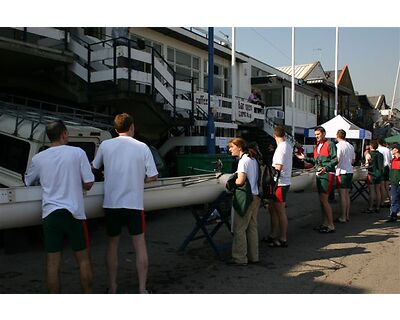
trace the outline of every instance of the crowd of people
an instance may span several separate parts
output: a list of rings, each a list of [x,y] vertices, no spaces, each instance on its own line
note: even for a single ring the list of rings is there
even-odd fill
[[[252,148],[247,146],[245,141],[240,138],[235,138],[229,141],[229,149],[232,155],[240,159],[237,171],[232,177],[237,189],[248,183],[251,197],[240,211],[233,204],[233,236],[232,257],[228,262],[229,265],[240,266],[259,262],[257,222],[257,216],[260,203],[267,203],[267,207],[270,214],[270,233],[261,240],[267,242],[270,247],[279,247],[284,248],[288,246],[288,221],[286,211],[286,199],[291,183],[291,176],[293,157],[293,147],[285,141],[285,130],[281,127],[275,127],[274,136],[277,146],[272,158],[273,178],[273,183],[269,184],[272,189],[272,196],[267,202],[263,202],[263,179],[268,165],[262,162]],[[346,141],[346,132],[342,129],[338,130],[336,136],[337,143],[330,141],[326,138],[326,130],[321,126],[317,126],[315,130],[316,143],[312,157],[306,156],[300,147],[296,146],[295,155],[299,160],[313,164],[316,174],[316,183],[323,216],[320,224],[313,229],[322,234],[334,233],[336,229],[335,223],[346,223],[350,221],[350,192],[353,180],[353,167],[356,156],[353,145]],[[391,145],[391,151],[383,145],[383,140],[373,140],[365,153],[365,165],[368,169],[367,183],[370,191],[369,207],[365,212],[379,212],[379,207],[390,206],[390,215],[387,222],[397,222],[397,214],[400,209],[400,144]],[[340,198],[340,215],[334,220],[332,208],[329,202],[329,195],[335,186],[339,190]],[[390,188],[391,195],[385,198],[380,196],[381,192],[387,192]],[[230,185],[227,190],[235,190]],[[234,201],[237,194],[233,193]]]
[[[92,271],[89,249],[90,245],[86,222],[83,194],[93,186],[95,174],[99,171],[104,174],[104,197],[103,204],[108,244],[105,255],[108,277],[107,293],[118,293],[118,249],[122,227],[127,227],[136,255],[136,268],[140,293],[149,293],[147,286],[148,258],[145,239],[144,184],[157,179],[158,173],[150,150],[147,145],[135,139],[133,118],[125,112],[114,117],[114,127],[119,136],[101,143],[92,165],[82,149],[68,145],[68,130],[62,121],[51,122],[46,127],[46,133],[51,143],[51,147],[35,155],[24,177],[24,181],[27,186],[40,183],[43,191],[42,202],[42,219],[45,247],[47,254],[47,283],[50,294],[61,292],[60,277],[60,268],[64,237],[68,239],[78,263],[82,292],[92,293]],[[260,205],[267,206],[270,214],[271,228],[269,234],[261,241],[266,241],[270,247],[288,248],[288,220],[286,212],[286,201],[290,187],[293,161],[293,147],[286,141],[284,127],[274,127],[274,138],[277,146],[273,154],[271,167],[264,162],[257,144],[247,144],[245,140],[239,137],[230,140],[228,144],[231,156],[239,158],[237,169],[228,181],[227,188],[233,192],[232,223],[233,240],[231,258],[228,265],[241,266],[259,262],[259,244],[257,218]],[[346,132],[338,129],[336,145],[326,139],[324,127],[316,127],[315,131],[316,143],[313,156],[308,158],[298,145],[295,154],[298,159],[315,164],[316,180],[322,211],[322,224],[314,229],[321,233],[331,233],[335,231],[332,209],[327,198],[334,185],[335,179],[341,195],[341,215],[335,222],[344,223],[349,222],[350,196],[353,175],[354,149],[346,140]],[[400,208],[400,145],[393,145],[391,150],[373,140],[365,153],[365,164],[368,168],[368,182],[370,189],[370,206],[366,212],[374,212],[391,201],[389,222],[395,222]],[[390,201],[386,195],[390,180]]]

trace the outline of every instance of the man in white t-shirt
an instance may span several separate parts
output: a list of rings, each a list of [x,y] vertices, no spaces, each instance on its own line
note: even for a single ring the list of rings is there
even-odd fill
[[[382,180],[380,184],[381,192],[381,207],[386,206],[390,206],[390,199],[389,194],[390,196],[389,179],[390,166],[392,159],[392,155],[389,149],[390,148],[385,147],[384,145],[384,141],[381,137],[377,140],[379,145],[377,151],[378,151],[383,155],[384,159],[384,165],[382,177]]]
[[[83,190],[88,190],[93,186],[94,178],[87,156],[82,149],[66,145],[68,141],[68,131],[62,121],[50,122],[46,127],[46,133],[51,143],[51,147],[34,156],[25,176],[25,182],[27,186],[40,183],[42,190],[42,214],[45,246],[47,253],[47,277],[48,289],[50,293],[60,293],[60,263],[64,237],[67,237],[74,252],[80,269],[80,277],[82,289],[86,293],[92,293],[92,274],[89,256],[89,242],[86,224],[86,216],[84,210]]]
[[[273,199],[271,204],[269,205],[269,209],[271,217],[271,232],[267,240],[270,247],[288,247],[287,240],[288,221],[286,211],[286,195],[289,190],[291,182],[293,155],[293,148],[285,139],[285,133],[284,128],[279,126],[274,128],[274,137],[278,147],[275,150],[272,161],[272,165],[275,169],[276,174],[274,178],[276,182],[276,186],[274,189]]]
[[[349,221],[350,201],[350,190],[352,186],[353,172],[353,164],[355,160],[355,154],[354,147],[350,143],[345,140],[346,136],[346,132],[342,129],[339,129],[337,132],[336,138],[338,142],[336,145],[337,151],[338,164],[336,166],[336,186],[339,191],[341,199],[341,217],[337,218],[334,222],[344,223]]]
[[[139,293],[148,293],[146,286],[148,267],[148,259],[144,233],[145,229],[145,223],[143,199],[144,195],[144,183],[158,179],[158,172],[151,151],[147,145],[133,138],[134,134],[133,118],[127,112],[115,116],[114,123],[115,129],[119,135],[118,137],[102,142],[92,164],[95,169],[100,169],[104,164],[104,198],[103,207],[105,212],[107,231],[109,242],[106,258],[109,280],[108,293],[117,293],[118,248],[121,230],[122,226],[126,225],[131,236],[136,254],[136,265],[139,282]]]

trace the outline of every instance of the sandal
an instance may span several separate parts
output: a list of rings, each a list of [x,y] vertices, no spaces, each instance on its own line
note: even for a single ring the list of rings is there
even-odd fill
[[[334,221],[334,222],[339,223],[346,223],[347,221],[348,220],[344,220],[344,221],[339,218],[336,218]]]
[[[326,227],[326,226],[322,224],[318,226],[316,226],[312,229],[315,231],[319,231],[321,229]]]
[[[260,240],[263,242],[270,244],[274,242],[275,240],[275,238],[269,236],[266,238],[264,237]]]
[[[288,245],[287,241],[279,240],[275,240],[269,244],[269,247],[274,247],[278,248],[279,247],[284,248],[288,247]]]
[[[335,231],[335,229],[332,229],[326,226],[326,227],[320,229],[319,232],[320,233],[334,233]]]

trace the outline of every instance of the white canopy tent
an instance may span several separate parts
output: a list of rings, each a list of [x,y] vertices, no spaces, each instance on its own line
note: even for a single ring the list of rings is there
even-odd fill
[[[365,129],[360,128],[345,118],[338,114],[337,116],[328,121],[321,125],[326,131],[326,138],[336,138],[337,131],[342,128],[346,133],[346,139],[355,139],[362,140],[361,155],[363,154],[365,139],[371,140],[372,136],[371,132]],[[304,137],[315,137],[314,128],[305,128],[304,131]]]
[[[345,118],[338,114],[337,116],[328,121],[321,125],[326,131],[326,138],[336,138],[336,134],[339,129],[343,129],[346,133],[346,139],[361,139],[359,140],[371,139],[372,135],[370,131],[361,128],[357,126]],[[305,128],[304,133],[305,137],[315,137],[314,128]]]

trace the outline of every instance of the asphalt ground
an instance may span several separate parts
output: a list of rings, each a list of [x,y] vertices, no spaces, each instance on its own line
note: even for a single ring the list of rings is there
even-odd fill
[[[389,209],[382,209],[381,213],[371,214],[362,213],[368,204],[360,197],[351,204],[350,222],[336,225],[336,232],[331,234],[319,234],[311,229],[320,223],[320,207],[316,192],[288,193],[288,207],[289,227],[288,248],[269,248],[266,243],[260,242],[260,263],[241,267],[227,266],[224,260],[230,257],[231,234],[224,225],[215,235],[214,241],[222,251],[218,257],[207,241],[200,239],[189,243],[184,253],[177,250],[196,223],[190,208],[180,208],[147,212],[147,240],[149,259],[148,287],[156,294],[279,294],[319,294],[400,293],[400,257],[399,222],[393,224],[385,223]],[[4,239],[0,245],[0,294],[46,293],[45,272],[45,255],[42,243],[40,227],[30,227],[2,233]],[[104,257],[107,243],[103,218],[91,220],[88,224],[91,242],[91,253],[94,278],[93,288],[95,293],[106,293],[107,279]],[[125,230],[120,243],[118,292],[122,294],[132,294],[137,292],[137,282],[135,266],[135,254],[130,240]],[[78,272],[71,250],[66,246],[63,256],[61,275],[62,283],[62,293],[81,293]],[[269,229],[269,215],[262,207],[259,212],[259,234],[261,239]],[[339,200],[337,195],[336,202],[332,204],[335,215],[339,213]]]

